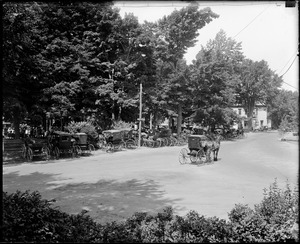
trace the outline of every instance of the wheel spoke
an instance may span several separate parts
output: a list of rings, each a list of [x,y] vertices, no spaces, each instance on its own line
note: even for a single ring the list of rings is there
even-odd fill
[[[185,148],[184,148],[180,150],[179,158],[179,162],[182,164],[186,164],[188,160],[188,150]]]

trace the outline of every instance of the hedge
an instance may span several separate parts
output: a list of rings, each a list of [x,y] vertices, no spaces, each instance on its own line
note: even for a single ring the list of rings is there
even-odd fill
[[[220,219],[216,217],[207,217],[200,215],[195,211],[191,211],[183,217],[175,215],[172,207],[167,207],[161,212],[154,215],[137,212],[124,221],[118,222],[113,221],[103,224],[97,223],[84,211],[76,215],[67,214],[52,206],[53,200],[44,200],[38,191],[30,192],[30,191],[11,193],[3,192],[3,216],[1,242],[71,242],[106,243],[121,242],[132,243],[153,242],[157,243],[174,242],[208,243],[225,242],[294,242],[299,241],[298,233],[298,190],[292,190],[288,184],[284,190],[279,189],[276,180],[268,189],[264,189],[264,199],[252,209],[246,204],[237,204],[228,214],[229,220]]]

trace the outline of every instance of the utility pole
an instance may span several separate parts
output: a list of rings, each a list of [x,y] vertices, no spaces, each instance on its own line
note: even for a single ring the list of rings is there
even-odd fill
[[[139,113],[139,132],[138,143],[138,147],[141,147],[141,134],[142,118],[142,82],[140,82],[140,98]]]

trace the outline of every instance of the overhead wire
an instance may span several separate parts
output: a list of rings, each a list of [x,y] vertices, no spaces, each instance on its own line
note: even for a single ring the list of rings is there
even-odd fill
[[[292,58],[296,55],[297,55],[297,52],[291,56],[287,62],[280,71],[280,72],[277,73],[281,73],[288,64]],[[276,72],[276,71],[275,70],[275,72]]]
[[[281,78],[287,73],[292,66],[296,59],[298,55],[296,55],[293,60],[289,67],[288,68],[283,74],[279,76]],[[283,81],[283,83],[297,90],[299,89]]]
[[[261,12],[252,20],[241,30],[232,38],[235,38],[237,36],[244,30],[252,23],[262,14],[272,5],[270,5],[267,7]]]
[[[280,77],[284,76],[289,70],[293,64],[296,59],[298,55],[296,55],[288,69],[287,69],[285,73],[283,73]]]
[[[262,14],[272,5],[270,5],[267,7],[260,13],[251,21],[232,38],[235,38],[237,36],[252,23]],[[283,77],[289,70],[293,64],[296,59],[297,55],[298,57],[297,52],[291,64],[284,74],[278,77]],[[283,81],[283,83],[284,83],[289,86],[297,90],[299,89]],[[288,60],[288,62],[287,63],[280,72],[284,69],[294,55]]]
[[[284,83],[289,86],[299,91],[298,88],[295,87],[283,81],[283,83]]]

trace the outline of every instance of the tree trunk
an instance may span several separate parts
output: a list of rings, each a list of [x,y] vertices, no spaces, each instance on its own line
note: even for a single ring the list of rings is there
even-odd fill
[[[247,125],[248,123],[248,128],[251,132],[253,129],[252,121],[253,117],[253,113],[255,102],[254,100],[250,100],[247,107],[248,107],[247,112],[247,116],[248,120]]]
[[[177,125],[177,134],[178,136],[181,132],[182,120],[182,105],[180,104],[178,104],[178,110]]]
[[[123,107],[119,106],[117,118],[117,121],[120,121],[121,119],[122,108]]]
[[[113,121],[115,121],[115,115],[113,110],[112,112],[111,116],[112,114],[111,119]]]
[[[150,126],[150,130],[152,130],[153,126],[152,121],[154,116],[153,113],[150,113],[150,122],[149,120]]]
[[[175,118],[171,117],[171,128],[173,134],[175,131],[174,119]]]
[[[13,110],[14,123],[15,139],[19,139],[20,137],[20,109],[17,107],[16,106]]]

